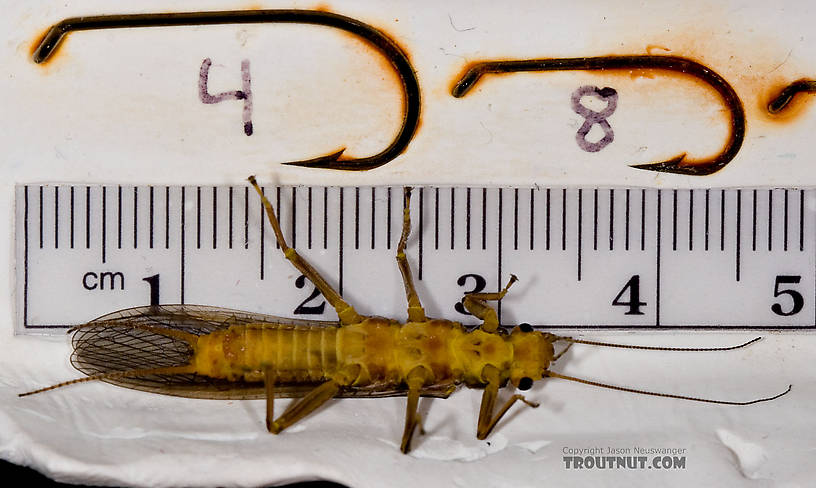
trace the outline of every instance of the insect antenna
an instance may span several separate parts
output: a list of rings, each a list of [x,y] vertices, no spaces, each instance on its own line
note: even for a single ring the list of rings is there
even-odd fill
[[[656,392],[649,391],[606,384],[580,378],[565,375],[548,370],[544,372],[544,376],[552,377],[580,383],[592,386],[633,393],[661,397],[685,400],[708,403],[730,405],[747,405],[774,400],[790,392],[792,388],[792,384],[783,392],[773,396],[741,402],[718,400]]]
[[[622,344],[584,340],[563,336],[552,336],[554,341],[564,341],[572,343],[608,347],[643,350],[664,351],[693,352],[728,351],[745,347],[762,339],[762,337],[757,337],[751,340],[741,344],[733,346],[719,347],[691,348],[654,346],[649,346]]]
[[[194,365],[187,365],[157,368],[137,369],[104,373],[93,375],[56,384],[43,388],[23,393],[17,395],[20,397],[27,396],[74,384],[92,381],[115,379],[153,375],[164,375],[187,374],[195,372]]]

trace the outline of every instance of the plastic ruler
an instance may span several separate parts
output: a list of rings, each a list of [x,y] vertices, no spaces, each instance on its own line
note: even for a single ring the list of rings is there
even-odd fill
[[[458,304],[465,291],[500,289],[514,273],[519,279],[499,306],[502,324],[528,323],[549,328],[695,329],[816,329],[816,190],[781,188],[700,189],[416,187],[412,201],[413,228],[407,251],[421,298],[429,315],[476,323]],[[16,187],[17,332],[54,333],[117,309],[154,303],[197,303],[310,319],[336,320],[336,315],[312,286],[282,257],[256,194],[247,186],[34,185]],[[264,192],[277,207],[286,238],[362,313],[405,319],[404,292],[394,257],[401,230],[403,202],[401,187],[265,187]]]

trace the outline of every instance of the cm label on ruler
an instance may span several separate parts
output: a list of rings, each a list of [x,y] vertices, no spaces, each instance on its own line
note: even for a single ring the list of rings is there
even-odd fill
[[[417,267],[418,288],[431,298],[425,305],[430,316],[457,316],[465,323],[475,322],[459,304],[463,292],[493,289],[514,273],[521,279],[504,301],[503,323],[527,322],[549,328],[807,328],[816,327],[816,191],[791,189],[667,190],[627,188],[425,188],[417,188],[413,211],[417,245],[410,252]],[[242,185],[213,187],[22,185],[16,189],[18,279],[22,289],[18,297],[18,331],[42,333],[82,323],[106,311],[154,303],[204,303],[253,311],[282,310],[303,318],[332,320],[336,317],[313,286],[279,260],[261,208]],[[337,277],[339,291],[350,300],[368,304],[363,313],[394,316],[402,312],[403,292],[392,263],[403,211],[399,187],[265,187],[279,209],[286,238],[322,270]]]

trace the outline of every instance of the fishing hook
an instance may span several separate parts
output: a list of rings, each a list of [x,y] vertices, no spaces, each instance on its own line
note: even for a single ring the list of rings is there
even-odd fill
[[[724,148],[713,157],[691,161],[685,159],[685,153],[661,162],[630,165],[635,168],[663,172],[697,176],[712,174],[726,166],[736,155],[744,140],[746,125],[744,109],[740,100],[735,91],[727,81],[711,69],[695,61],[677,56],[635,55],[618,55],[612,56],[569,58],[552,58],[505,61],[484,61],[471,64],[452,89],[452,96],[459,98],[468,93],[483,75],[491,73],[505,73],[543,71],[588,70],[623,70],[656,69],[677,72],[693,76],[713,87],[721,97],[730,114],[729,136]]]
[[[816,80],[802,79],[794,82],[785,87],[779,94],[768,103],[767,109],[770,114],[777,114],[784,110],[792,100],[798,93],[816,93]]]
[[[67,18],[51,26],[34,51],[32,56],[35,63],[42,63],[52,55],[64,37],[73,31],[143,27],[160,27],[227,24],[272,23],[299,23],[333,27],[359,36],[379,50],[389,61],[401,80],[403,92],[403,118],[401,128],[389,146],[379,153],[372,156],[361,158],[343,157],[344,148],[327,155],[306,160],[283,163],[288,165],[345,170],[368,170],[384,165],[402,153],[412,138],[418,126],[420,111],[420,97],[419,84],[414,70],[405,52],[397,43],[381,31],[372,26],[352,18],[328,12],[309,10],[274,9],[266,10],[222,11],[109,15]]]

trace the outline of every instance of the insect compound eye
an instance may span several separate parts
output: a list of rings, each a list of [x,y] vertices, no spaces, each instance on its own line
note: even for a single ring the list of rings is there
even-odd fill
[[[532,387],[533,383],[532,379],[528,377],[525,377],[521,378],[518,384],[518,389],[524,391],[528,390]]]
[[[532,332],[533,330],[532,326],[528,323],[523,323],[519,324],[519,329],[523,332]]]

